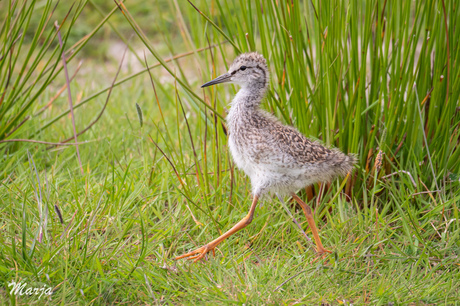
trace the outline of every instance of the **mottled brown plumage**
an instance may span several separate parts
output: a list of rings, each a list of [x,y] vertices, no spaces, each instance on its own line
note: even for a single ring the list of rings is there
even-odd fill
[[[289,194],[300,204],[307,218],[317,245],[318,253],[329,252],[322,246],[311,211],[311,209],[294,193],[300,189],[316,182],[327,182],[351,172],[356,161],[354,155],[347,155],[336,149],[328,148],[317,142],[309,139],[293,127],[284,125],[272,115],[260,109],[260,105],[268,87],[269,79],[269,71],[265,60],[262,55],[254,52],[242,54],[236,58],[230,67],[228,72],[203,85],[203,87],[225,82],[230,82],[238,84],[242,87],[233,100],[227,117],[229,136],[229,147],[236,165],[250,177],[254,198],[249,214],[229,231],[205,246],[177,258],[189,257],[198,260],[229,236],[249,224],[252,219],[258,198],[270,192],[275,192],[282,195]]]

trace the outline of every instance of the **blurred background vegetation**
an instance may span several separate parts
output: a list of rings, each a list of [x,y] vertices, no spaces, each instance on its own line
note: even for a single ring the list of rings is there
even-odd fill
[[[78,2],[66,1],[54,2],[52,22],[55,20],[62,21],[72,8],[74,10],[79,6],[84,7],[79,14],[77,23],[73,25],[72,30],[69,34],[68,45],[72,46],[85,36],[93,31],[114,7],[115,3],[111,1],[97,0],[91,1],[82,1]],[[159,40],[165,35],[164,30],[168,31],[168,36],[170,35],[173,39],[178,37],[180,29],[175,24],[175,12],[171,9],[174,2],[163,0],[146,2],[135,0],[130,2],[129,5],[132,9],[131,13],[136,16],[136,21],[144,28],[146,33],[154,40]],[[128,37],[133,34],[131,26],[125,22],[123,15],[117,13],[111,15],[109,23],[98,31],[88,43],[88,47],[82,50],[82,56],[88,56],[106,59],[108,46],[114,40],[119,41],[119,34]],[[31,14],[28,28],[26,29],[25,42],[31,42],[43,16],[44,11],[47,1],[37,1],[34,6],[34,12]],[[8,12],[9,1],[0,1],[0,19],[4,21]],[[67,29],[69,25],[65,23],[63,30]],[[55,40],[54,45],[59,43]],[[161,23],[157,22],[161,19]]]

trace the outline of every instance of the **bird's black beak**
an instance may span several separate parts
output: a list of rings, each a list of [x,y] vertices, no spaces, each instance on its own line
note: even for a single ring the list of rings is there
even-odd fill
[[[210,81],[202,85],[201,88],[202,88],[217,84],[231,81],[231,74],[229,73],[225,73]]]

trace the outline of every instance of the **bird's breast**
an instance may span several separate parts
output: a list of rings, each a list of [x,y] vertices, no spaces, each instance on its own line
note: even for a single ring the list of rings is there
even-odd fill
[[[250,175],[251,169],[251,164],[248,159],[248,155],[244,147],[235,136],[235,135],[236,134],[231,132],[229,138],[229,148],[234,161],[238,168],[242,169],[246,174]]]

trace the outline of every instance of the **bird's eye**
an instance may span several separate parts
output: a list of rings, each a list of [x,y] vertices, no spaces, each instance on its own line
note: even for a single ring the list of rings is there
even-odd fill
[[[240,69],[242,71],[246,70],[247,67],[245,66],[241,66]]]

